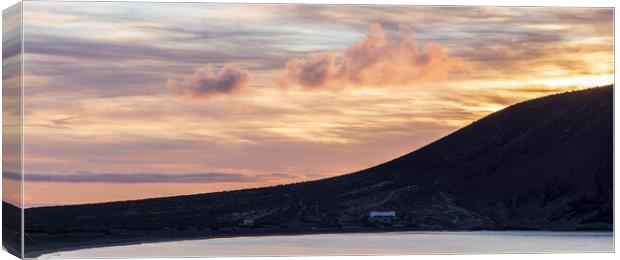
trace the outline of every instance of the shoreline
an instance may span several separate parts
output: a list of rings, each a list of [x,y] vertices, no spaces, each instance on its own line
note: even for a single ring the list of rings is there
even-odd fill
[[[565,232],[578,233],[584,233],[589,232],[613,235],[614,230],[517,230],[513,229],[499,230],[426,230],[407,228],[374,228],[370,229],[336,229],[314,230],[292,230],[288,231],[280,230],[248,230],[220,231],[215,233],[205,234],[204,232],[196,231],[187,232],[182,234],[168,234],[156,232],[151,232],[148,236],[126,233],[111,235],[95,235],[81,234],[77,236],[64,237],[72,240],[72,241],[55,238],[56,241],[49,241],[53,246],[44,246],[30,245],[26,244],[26,248],[30,247],[34,249],[24,253],[24,258],[37,258],[43,255],[67,251],[104,247],[125,246],[143,244],[181,241],[232,238],[243,237],[287,236],[319,235],[320,234],[341,234],[387,233],[410,232],[430,233],[437,232],[548,232],[561,233]],[[84,242],[82,244],[74,242],[81,237]]]

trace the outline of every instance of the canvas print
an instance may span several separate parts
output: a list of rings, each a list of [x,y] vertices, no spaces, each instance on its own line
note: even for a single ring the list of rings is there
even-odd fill
[[[3,12],[3,248],[21,258],[149,257],[517,253],[613,252],[613,121],[614,61],[613,8],[373,5],[251,4],[130,2],[25,1]]]

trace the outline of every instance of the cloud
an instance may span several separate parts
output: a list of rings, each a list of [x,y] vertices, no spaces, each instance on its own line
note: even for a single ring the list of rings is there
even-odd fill
[[[187,94],[192,97],[201,98],[211,97],[217,95],[229,95],[237,93],[251,83],[253,78],[249,71],[241,69],[232,64],[226,64],[217,72],[214,70],[213,65],[209,64],[196,70],[191,77],[180,84],[175,81],[169,81],[169,85],[180,93]]]
[[[286,179],[296,177],[283,174],[262,174],[252,175],[233,173],[135,173],[131,174],[125,173],[104,173],[82,172],[74,173],[52,174],[34,173],[29,173],[24,176],[25,181],[30,182],[48,182],[83,183],[237,183],[263,181],[273,179]],[[8,179],[17,180],[21,180],[21,174],[13,172],[3,172],[3,177]]]
[[[347,86],[355,87],[360,86],[375,87],[407,84],[422,81],[438,80],[443,79],[456,72],[462,72],[470,70],[470,64],[462,58],[450,56],[448,48],[436,43],[429,42],[422,48],[418,48],[410,27],[402,25],[399,27],[397,41],[389,41],[387,33],[379,23],[372,23],[370,27],[370,32],[361,40],[354,43],[345,49],[340,58],[336,59],[337,55],[329,52],[318,53],[305,58],[294,58],[287,63],[282,83],[285,87],[296,86],[304,88],[339,88]]]
[[[327,85],[335,72],[334,63],[335,59],[334,55],[328,52],[322,52],[324,53],[315,54],[307,58],[296,58],[289,61],[286,66],[287,75],[284,80],[286,85],[293,84],[297,84],[303,87],[307,87],[309,88]]]

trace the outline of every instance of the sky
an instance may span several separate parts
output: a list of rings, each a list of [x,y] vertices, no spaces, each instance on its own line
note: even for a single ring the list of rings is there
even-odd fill
[[[499,109],[530,98],[613,83],[613,10],[601,8],[467,7],[316,5],[100,2],[34,2],[24,3],[24,106],[25,206],[60,205],[156,197],[258,187],[312,180],[354,172],[404,155]],[[5,180],[20,176],[5,172]]]

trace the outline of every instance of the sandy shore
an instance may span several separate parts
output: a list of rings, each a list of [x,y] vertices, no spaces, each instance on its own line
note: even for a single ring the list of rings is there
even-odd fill
[[[376,233],[399,232],[440,232],[449,230],[425,230],[409,228],[335,228],[331,229],[318,229],[314,230],[300,229],[250,229],[218,231],[198,231],[172,232],[128,233],[122,233],[106,235],[96,234],[78,234],[74,235],[39,237],[34,243],[26,244],[27,251],[25,255],[26,258],[36,258],[42,255],[57,252],[101,247],[131,245],[147,243],[167,242],[187,240],[209,239],[239,237],[253,237],[287,235],[331,234],[354,233]],[[485,230],[452,230],[449,232],[456,232],[483,231]],[[490,231],[537,231],[535,230],[487,230]],[[590,231],[609,232],[613,234],[613,231],[605,230],[589,230]],[[566,231],[569,232],[581,232],[579,231]],[[588,232],[588,230],[582,230],[584,232]]]

